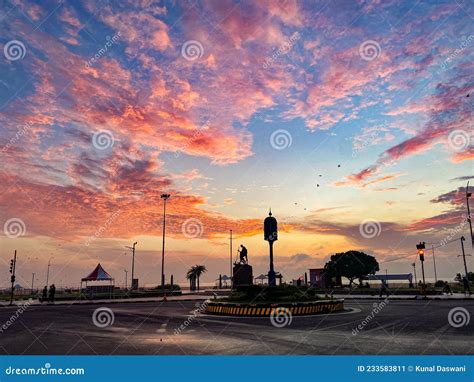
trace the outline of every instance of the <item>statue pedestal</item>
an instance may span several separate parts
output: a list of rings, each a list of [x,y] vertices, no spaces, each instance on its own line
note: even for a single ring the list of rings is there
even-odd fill
[[[234,264],[233,273],[232,283],[232,287],[234,290],[237,286],[244,285],[252,285],[253,283],[253,270],[251,266],[247,264]]]

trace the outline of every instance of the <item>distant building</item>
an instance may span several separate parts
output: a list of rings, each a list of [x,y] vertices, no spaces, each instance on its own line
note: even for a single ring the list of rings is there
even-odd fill
[[[310,284],[311,286],[324,289],[336,286],[342,286],[342,278],[339,276],[331,278],[325,276],[326,269],[322,268],[315,268],[309,269],[310,277]]]

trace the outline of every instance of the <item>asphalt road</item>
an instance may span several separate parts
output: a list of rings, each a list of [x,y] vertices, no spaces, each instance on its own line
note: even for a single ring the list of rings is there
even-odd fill
[[[49,306],[31,306],[22,312],[18,312],[18,307],[0,307],[0,327],[0,354],[140,354],[230,354],[234,355],[259,354],[474,354],[474,301],[391,301],[370,319],[363,321],[374,312],[374,301],[355,300],[345,302],[348,312],[335,314],[306,317],[292,317],[292,321],[286,320],[283,327],[275,327],[269,318],[228,318],[197,314],[192,314],[199,302],[185,301],[170,301],[163,303],[125,303],[97,305]],[[471,322],[460,327],[451,326],[448,319],[450,310],[461,307],[466,309],[457,317]],[[109,311],[96,316],[96,324],[92,318],[95,310],[103,307],[111,309],[113,314],[113,323]],[[361,328],[357,334],[353,331],[359,324]],[[112,324],[103,328],[96,325]],[[174,330],[183,327],[179,333]]]

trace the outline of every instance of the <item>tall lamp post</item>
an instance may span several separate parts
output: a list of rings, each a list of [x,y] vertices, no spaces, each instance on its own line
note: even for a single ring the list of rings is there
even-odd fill
[[[469,199],[472,195],[472,193],[468,192],[469,185],[469,181],[467,182],[466,191],[466,198],[467,208],[468,214],[467,219],[469,223],[471,237],[471,241],[473,252],[474,250],[474,236],[473,232],[471,216],[470,212]]]
[[[164,202],[163,209],[163,227],[162,252],[162,256],[161,277],[161,285],[163,290],[164,290],[165,284],[164,261],[165,245],[165,237],[166,217],[166,201],[170,198],[170,194],[169,194],[164,193],[160,195]]]
[[[264,221],[264,240],[269,241],[270,255],[270,268],[268,274],[268,285],[271,287],[276,285],[276,274],[274,270],[273,257],[273,243],[278,239],[277,234],[277,220],[273,217],[270,209],[269,215]]]
[[[136,245],[139,243],[135,242],[134,242],[131,247],[129,246],[125,246],[125,248],[132,250],[132,261],[131,278],[131,289],[133,290],[135,285],[134,284],[134,267],[135,251]]]
[[[51,263],[51,259],[54,257],[50,257],[49,261],[48,259],[47,272],[46,283],[46,287],[48,287],[49,283],[49,275]]]

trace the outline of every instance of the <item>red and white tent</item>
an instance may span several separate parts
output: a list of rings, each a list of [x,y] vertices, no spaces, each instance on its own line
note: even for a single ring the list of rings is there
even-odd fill
[[[101,265],[100,262],[96,267],[88,276],[81,279],[81,291],[82,289],[82,283],[85,282],[86,284],[86,289],[87,287],[87,283],[92,281],[110,281],[110,285],[114,285],[114,280],[111,275],[107,273]]]

